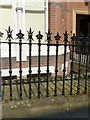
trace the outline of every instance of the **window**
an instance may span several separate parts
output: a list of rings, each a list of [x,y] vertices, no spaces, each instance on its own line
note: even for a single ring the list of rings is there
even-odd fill
[[[44,35],[43,37],[43,41],[42,39],[43,43],[45,40],[45,32],[47,31],[46,28],[47,30],[46,25],[46,21],[47,23],[46,18],[46,10],[45,1],[43,0],[35,0],[31,1],[33,0],[27,0],[29,1],[25,1],[25,24],[26,30],[29,30],[30,26],[34,32],[33,35],[34,33],[33,37],[34,35],[34,40],[36,43],[36,39],[35,35],[39,33],[37,32],[40,31],[42,32],[40,33]]]

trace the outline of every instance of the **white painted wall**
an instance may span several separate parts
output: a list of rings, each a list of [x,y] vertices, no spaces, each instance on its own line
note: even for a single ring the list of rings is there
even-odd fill
[[[0,0],[0,4],[5,5],[5,4],[10,5],[11,5],[12,0]]]
[[[1,57],[4,58],[5,57],[9,57],[9,53],[8,44],[2,43],[1,46]],[[27,56],[29,56],[29,45],[28,44],[24,45],[26,44],[22,45],[22,61],[26,61],[27,59],[26,60]],[[19,45],[12,45],[12,54],[11,52],[12,56],[12,57],[16,57],[16,60],[19,61],[19,52],[16,51],[19,51]],[[32,45],[32,56],[38,56],[38,45]],[[41,56],[47,56],[47,46],[45,45],[41,45]],[[54,46],[50,46],[50,55],[56,55],[56,47]],[[58,56],[59,55],[63,55],[64,53],[64,46],[59,46]],[[67,54],[69,51],[69,47],[67,47]]]
[[[5,8],[0,8],[0,32],[1,30],[4,34],[3,38],[0,40],[5,41],[6,41],[7,36],[6,29],[8,29],[8,26],[11,26],[12,28],[12,17],[11,8],[7,8],[3,9]]]
[[[2,78],[4,76],[9,76],[9,69],[2,69],[2,75],[1,73]],[[22,72],[23,70],[22,75],[23,76],[25,76],[30,73],[28,72],[29,70],[29,68],[22,68]],[[16,75],[19,76],[19,68],[15,68],[17,69],[12,69],[12,75]],[[38,74],[38,67],[32,67],[32,74]],[[41,73],[47,73],[47,67],[46,66],[44,67],[39,68],[41,69]],[[55,71],[54,66],[50,66],[49,69],[50,67],[50,72],[53,73],[54,73],[54,69]]]
[[[3,4],[4,8],[0,7],[0,31],[1,31],[5,33],[5,29],[7,29],[10,25],[13,30],[13,34],[15,39],[16,37],[16,35],[20,29],[21,29],[24,34],[28,29],[29,31],[29,29],[31,26],[34,31],[34,34],[38,34],[37,33],[40,29],[44,35],[48,28],[48,0],[0,0],[0,5],[2,6]],[[30,12],[25,12],[25,10],[27,10]],[[2,39],[4,41],[6,36]],[[20,10],[21,7],[24,10]],[[46,1],[46,5],[45,3],[44,1]],[[17,12],[16,10],[17,8]],[[9,7],[11,8],[8,8]]]

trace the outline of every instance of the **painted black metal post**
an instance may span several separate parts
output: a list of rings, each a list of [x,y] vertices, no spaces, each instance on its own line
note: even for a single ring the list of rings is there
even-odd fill
[[[43,34],[42,36],[40,30],[38,35],[36,35],[36,36],[38,40],[38,98],[40,98],[40,92],[41,94],[40,87],[40,80],[41,82],[40,77],[40,72],[41,74],[40,65],[41,58],[40,60],[41,47],[41,40],[43,36]]]
[[[63,75],[63,80],[62,91],[62,95],[66,94],[65,93],[65,84],[66,72],[66,57],[67,47],[68,37],[67,30],[64,34],[64,62]]]
[[[22,100],[22,40],[24,35],[21,31],[20,29],[18,34],[16,34],[18,39],[19,39],[19,68],[20,70],[19,69],[20,77],[20,100]]]
[[[3,37],[3,33],[1,31],[0,33],[0,103],[2,100],[2,91],[1,87],[2,89],[2,85],[1,72],[1,37]]]
[[[85,80],[85,85],[84,92],[86,95],[87,91],[87,86],[88,76],[87,72],[88,74],[88,68],[89,58],[88,60],[89,53],[88,55],[89,51],[90,43],[89,38],[90,40],[89,36],[89,34],[86,38],[86,67]]]
[[[47,80],[46,93],[46,97],[49,97],[49,57],[50,47],[51,35],[50,31],[48,31],[47,36],[47,41],[46,39],[47,43]]]
[[[81,73],[81,53],[82,51],[81,50],[83,37],[82,34],[79,39],[79,50],[78,48],[79,52],[78,50],[79,54],[78,58],[79,62],[78,65],[79,63],[78,70],[78,81],[77,90],[77,94],[81,93],[80,92],[80,85]]]
[[[58,67],[58,49],[59,45],[58,44],[60,40],[61,36],[59,36],[58,32],[57,35],[54,37],[56,41],[56,60],[55,73],[55,90],[54,88],[55,92],[54,90],[54,96],[57,96],[57,79]]]
[[[10,82],[10,101],[12,101],[12,69],[11,56],[11,39],[13,39],[12,36],[12,31],[14,31],[10,29],[10,25],[7,31],[6,29],[7,33],[7,39],[6,40],[10,41],[8,42],[9,46],[9,70]]]
[[[72,43],[70,47],[72,46],[71,53],[71,71],[70,75],[71,73],[71,77],[70,90],[70,95],[72,95],[72,88],[73,76],[73,69],[74,65],[73,67],[74,55],[74,46],[75,38],[75,34],[73,34],[73,36],[71,38],[72,41],[70,42]]]
[[[32,76],[31,72],[32,74],[31,63],[31,55],[32,47],[32,43],[33,37],[32,39],[33,33],[31,30],[31,27],[29,31],[27,31],[28,33],[29,46],[29,99],[33,98],[32,97],[32,96],[31,92],[32,94],[31,86],[31,81]]]

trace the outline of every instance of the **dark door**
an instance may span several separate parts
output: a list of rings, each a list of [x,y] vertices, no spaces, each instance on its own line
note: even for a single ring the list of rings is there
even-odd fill
[[[90,20],[88,23],[88,34],[90,34]]]
[[[86,35],[90,34],[90,16],[87,16],[87,17],[81,20],[80,23],[80,32],[81,32],[85,35]]]

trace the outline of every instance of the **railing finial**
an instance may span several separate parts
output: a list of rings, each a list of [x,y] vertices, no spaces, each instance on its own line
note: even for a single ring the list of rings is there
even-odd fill
[[[19,39],[24,39],[24,35],[21,31],[20,29],[18,34],[16,34],[18,40]]]
[[[68,42],[68,35],[69,35],[66,30],[64,34],[63,32],[64,36],[64,41],[67,42]]]
[[[61,37],[57,31],[57,35],[55,36],[54,37],[57,43],[59,42]]]
[[[28,39],[26,40],[33,40],[34,41],[32,37],[33,36],[33,32],[35,32],[31,30],[31,26],[28,32],[27,30],[28,34]]]
[[[0,38],[3,37],[3,34],[0,30]]]
[[[7,32],[7,36],[6,40],[9,39],[9,40],[14,38],[12,38],[12,33],[13,29],[12,31],[9,25],[8,30],[6,30]]]
[[[37,35],[36,36],[38,40],[42,39],[43,36],[40,31],[39,31]]]
[[[51,40],[51,36],[52,32],[51,34],[49,29],[47,34],[46,32],[47,38],[47,40],[45,42],[47,41],[49,44]]]

